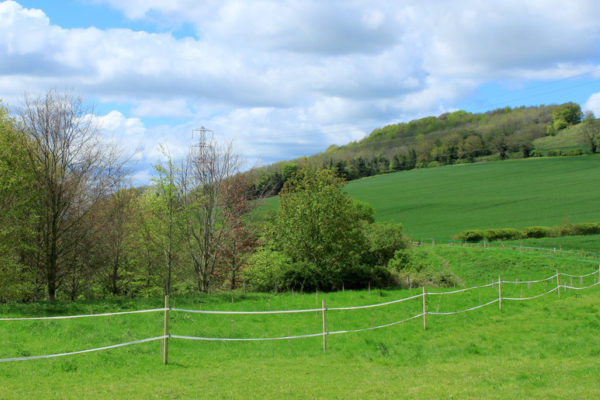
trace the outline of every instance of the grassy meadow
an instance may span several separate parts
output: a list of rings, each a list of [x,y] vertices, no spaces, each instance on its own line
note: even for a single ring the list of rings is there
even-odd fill
[[[600,352],[600,286],[585,290],[556,292],[529,301],[504,301],[502,312],[496,303],[474,311],[452,315],[428,315],[426,332],[421,317],[394,326],[362,332],[328,335],[328,352],[322,350],[321,337],[257,342],[217,342],[170,339],[169,366],[162,365],[159,341],[92,353],[50,359],[0,363],[0,400],[32,398],[65,399],[172,399],[205,398],[258,399],[270,398],[309,399],[396,398],[415,399],[575,399],[600,397],[597,369]],[[431,168],[373,177],[351,182],[346,188],[352,197],[372,204],[379,221],[391,220],[403,223],[407,233],[414,238],[447,238],[468,228],[517,227],[600,221],[600,209],[596,206],[600,191],[600,156],[521,160]],[[539,295],[556,287],[555,279],[527,285],[518,282],[552,277],[556,270],[570,274],[586,274],[599,268],[600,235],[533,239],[470,245],[439,241],[413,249],[432,269],[453,275],[459,288],[484,285],[503,277],[503,297],[519,298]],[[34,321],[0,321],[0,359],[74,351],[162,335],[163,313],[155,313],[66,320]],[[398,290],[348,291],[310,294],[284,293],[265,294],[236,292],[171,299],[171,307],[212,310],[271,310],[319,308],[323,299],[329,308],[374,304],[420,294],[421,288]],[[317,333],[323,331],[320,312],[268,315],[200,315],[171,311],[170,334],[218,338],[276,337]],[[0,317],[25,317],[97,313],[162,307],[163,299],[115,299],[99,301],[20,304],[0,304]],[[382,307],[343,311],[327,311],[328,332],[369,328],[407,319],[422,312],[422,297]],[[498,284],[458,294],[427,296],[427,310],[440,313],[467,309],[498,299]],[[579,287],[596,283],[597,275],[583,279],[564,277],[562,282]],[[276,208],[276,198],[267,200],[261,209]],[[556,252],[531,249],[520,251],[516,247],[560,249]],[[428,292],[446,292],[454,289],[429,287]]]
[[[320,337],[294,340],[234,343],[170,340],[170,365],[162,366],[159,341],[99,352],[51,359],[0,363],[0,399],[41,398],[240,398],[457,398],[466,399],[489,398],[597,398],[600,394],[600,382],[596,378],[600,345],[596,339],[600,324],[600,290],[596,287],[579,292],[567,290],[559,301],[556,292],[531,301],[504,302],[501,313],[496,304],[471,312],[448,316],[427,316],[428,329],[424,332],[421,318],[383,329],[328,336],[328,352],[323,354]],[[0,322],[0,358],[54,353],[103,346],[162,334],[162,313],[68,320]],[[587,262],[573,262],[567,254],[548,257],[541,253],[511,253],[500,251],[435,245],[415,250],[436,261],[432,268],[444,268],[459,276],[464,287],[487,283],[500,274],[504,280],[545,278],[556,271],[581,275],[598,267]],[[328,307],[354,306],[384,302],[421,293],[420,287],[408,290],[381,290],[302,294],[223,294],[172,299],[173,307],[215,310],[263,310],[316,308],[324,298]],[[295,335],[321,332],[321,313],[262,315],[197,315],[171,311],[170,333],[180,335],[226,337],[263,337]],[[162,299],[118,299],[99,302],[12,304],[0,305],[0,316],[33,316],[115,311],[161,307]],[[327,313],[328,331],[359,329],[401,320],[422,312],[422,298],[383,307]],[[443,312],[465,309],[497,299],[497,286],[446,296],[427,296],[428,311]],[[526,285],[503,284],[503,297],[532,296],[554,288],[555,281]],[[595,277],[574,284],[591,285]],[[441,292],[453,289],[428,288],[428,292]]]

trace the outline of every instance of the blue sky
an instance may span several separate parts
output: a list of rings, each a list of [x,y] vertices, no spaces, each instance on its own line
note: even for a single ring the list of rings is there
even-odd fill
[[[504,0],[489,2],[478,0],[442,1],[432,0],[380,1],[259,0],[125,0],[10,0],[0,2],[0,97],[7,105],[19,105],[25,93],[39,94],[51,88],[70,89],[95,104],[95,117],[107,139],[117,143],[134,162],[132,180],[136,184],[147,183],[154,164],[163,157],[158,147],[165,144],[175,159],[184,155],[192,140],[192,129],[204,126],[213,130],[218,141],[231,142],[247,168],[324,151],[328,146],[360,139],[379,126],[460,109],[479,113],[499,107],[576,102],[600,116],[600,1]]]

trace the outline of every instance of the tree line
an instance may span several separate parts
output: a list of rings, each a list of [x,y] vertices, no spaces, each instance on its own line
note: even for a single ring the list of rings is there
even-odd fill
[[[350,180],[386,173],[451,164],[533,157],[547,155],[535,150],[534,140],[547,136],[553,136],[568,128],[579,126],[580,146],[595,154],[600,144],[600,123],[591,112],[582,113],[580,105],[573,103],[534,107],[503,108],[483,113],[471,113],[459,111],[387,126],[374,130],[368,137],[344,146],[330,146],[325,152],[309,157],[274,164],[257,170],[258,178],[254,188],[256,193],[278,194],[292,171],[302,166],[310,166],[334,169],[339,177]]]
[[[255,234],[244,219],[252,205],[247,194],[250,184],[247,176],[239,174],[239,161],[229,146],[218,145],[207,130],[202,130],[184,160],[175,163],[165,150],[165,161],[155,166],[156,174],[151,186],[139,188],[126,187],[127,163],[117,149],[102,139],[91,110],[81,98],[52,90],[41,96],[28,96],[12,115],[5,106],[0,109],[0,284],[0,301],[15,300],[27,301],[63,298],[154,295],[175,291],[206,291],[226,284],[233,289],[238,284],[244,256],[256,245]]]
[[[199,129],[185,159],[174,161],[165,148],[163,161],[157,165],[150,186],[126,187],[127,161],[115,147],[103,140],[91,110],[81,98],[52,90],[39,97],[26,97],[24,103],[11,115],[4,106],[0,111],[0,301],[27,301],[93,298],[112,296],[156,296],[241,288],[265,291],[298,290],[332,290],[393,285],[408,242],[399,224],[374,224],[374,210],[367,204],[354,201],[343,191],[344,181],[333,169],[287,167],[282,170],[286,180],[281,189],[281,205],[278,211],[258,220],[251,212],[257,204],[256,181],[251,173],[240,173],[239,159],[229,146],[217,143],[209,130]]]
[[[483,115],[460,112],[387,127],[343,151],[334,149],[309,159],[272,166],[266,173],[240,172],[240,161],[230,146],[217,143],[209,130],[200,129],[183,160],[173,160],[166,148],[149,186],[127,187],[128,164],[123,154],[102,138],[92,111],[81,98],[52,90],[38,97],[28,96],[11,114],[5,106],[0,108],[0,301],[26,301],[92,298],[112,296],[154,296],[239,289],[266,291],[351,289],[402,284],[407,273],[420,275],[424,281],[441,285],[452,284],[453,277],[433,274],[412,253],[400,224],[374,222],[374,210],[367,204],[354,201],[344,191],[344,181],[374,174],[454,162],[491,154],[493,145],[505,142],[507,154],[516,149],[525,155],[523,137],[535,137],[534,129],[559,130],[582,123],[578,105],[502,110]],[[280,209],[259,219],[252,212],[264,195],[276,192],[280,195]],[[345,159],[329,157],[357,146],[384,147],[392,152],[369,157],[361,155]],[[592,115],[584,118],[583,130],[597,144],[597,126]],[[405,141],[401,152],[381,143],[399,138]],[[491,132],[505,132],[498,137],[474,128],[487,120]],[[516,112],[531,123],[527,125],[512,123]],[[440,134],[439,126],[451,127]]]

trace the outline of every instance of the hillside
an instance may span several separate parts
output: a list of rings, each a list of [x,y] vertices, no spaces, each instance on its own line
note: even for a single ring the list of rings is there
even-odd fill
[[[536,225],[559,225],[565,222],[591,222],[600,221],[600,210],[597,205],[600,194],[600,155],[572,157],[539,158],[470,164],[406,171],[356,180],[347,184],[347,191],[353,198],[370,203],[375,210],[376,220],[401,222],[404,226],[405,232],[414,238],[448,238],[466,229],[505,227],[519,228]],[[276,209],[277,197],[265,201],[263,209]]]
[[[304,165],[336,169],[339,176],[349,180],[399,171],[448,165],[543,156],[576,155],[590,152],[594,153],[600,142],[600,125],[591,113],[581,123],[583,116],[579,105],[572,103],[534,107],[504,108],[477,114],[459,111],[386,126],[376,129],[364,139],[341,146],[331,146],[324,152],[309,157],[278,163],[256,170],[258,178],[255,188],[257,194],[265,193],[276,194],[294,169]]]

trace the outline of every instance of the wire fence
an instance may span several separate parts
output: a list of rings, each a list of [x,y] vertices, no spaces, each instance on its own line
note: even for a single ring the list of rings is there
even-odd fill
[[[517,253],[528,252],[547,253],[542,256],[553,256],[558,254],[565,255],[570,255],[582,257],[587,257],[600,258],[600,254],[595,252],[582,249],[578,250],[573,250],[563,249],[561,244],[559,247],[548,248],[522,245],[522,243],[518,245],[505,242],[501,240],[492,242],[486,241],[468,241],[452,239],[428,238],[411,243],[416,246],[427,245],[445,244],[452,247],[473,248],[481,248],[485,250],[496,250],[511,251]],[[565,258],[566,260],[592,263],[596,263],[599,261],[579,258]]]
[[[112,349],[137,344],[162,340],[163,361],[166,365],[168,358],[168,339],[203,341],[229,342],[271,341],[323,337],[323,351],[327,348],[327,336],[370,331],[395,326],[422,317],[425,330],[427,326],[427,315],[444,316],[470,312],[496,304],[502,309],[502,303],[506,301],[525,301],[539,298],[557,292],[560,300],[561,291],[590,289],[600,284],[600,269],[583,275],[576,275],[558,272],[547,278],[525,281],[508,281],[498,277],[497,281],[487,284],[457,290],[429,292],[422,288],[423,293],[391,301],[365,305],[328,308],[323,299],[321,308],[263,311],[238,311],[186,309],[169,307],[168,295],[165,299],[165,307],[152,309],[96,314],[89,314],[65,316],[1,318],[5,322],[14,321],[49,320],[102,317],[146,313],[164,313],[163,335],[95,348],[54,354],[6,358],[1,358],[0,362],[10,362],[52,358]],[[322,318],[322,330],[314,333],[266,337],[209,337],[175,334],[169,332],[169,312],[192,314],[235,315],[258,315],[320,313]],[[327,330],[327,313],[378,308],[416,300],[422,299],[422,309],[415,314],[395,321],[353,329]],[[482,303],[481,294],[478,295],[478,305],[445,311],[438,310],[443,296],[463,294],[477,290],[487,290],[486,295],[494,294],[492,299]],[[527,285],[528,290],[532,284],[544,284],[543,292],[529,296],[523,296],[523,288],[519,297],[502,295],[503,288],[522,288]],[[438,298],[437,309],[428,311],[427,299]],[[584,285],[585,278],[593,279],[593,283]],[[573,286],[573,279],[579,279],[580,286]],[[570,279],[570,283],[566,284],[566,278]],[[547,285],[553,285],[549,290]]]

